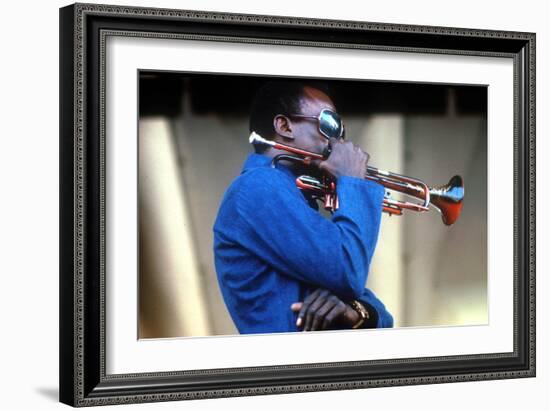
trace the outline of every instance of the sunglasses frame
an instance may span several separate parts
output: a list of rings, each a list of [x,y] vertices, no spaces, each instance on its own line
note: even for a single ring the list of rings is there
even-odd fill
[[[322,109],[319,114],[318,116],[299,114],[290,114],[289,117],[306,118],[315,119],[318,121],[319,125],[319,130],[322,135],[326,138],[328,139],[332,138],[322,131],[321,126],[321,118],[324,112],[328,112],[334,114],[335,114],[340,118],[341,130],[340,136],[334,138],[342,139],[345,138],[345,129],[344,124],[340,116],[338,113],[332,110],[328,109]]]

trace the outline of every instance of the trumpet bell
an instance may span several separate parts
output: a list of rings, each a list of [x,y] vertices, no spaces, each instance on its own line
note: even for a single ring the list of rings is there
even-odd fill
[[[464,186],[462,177],[458,175],[454,175],[450,180],[448,184],[430,189],[430,203],[441,212],[442,219],[444,224],[448,226],[454,224],[460,215],[462,209],[464,194]]]

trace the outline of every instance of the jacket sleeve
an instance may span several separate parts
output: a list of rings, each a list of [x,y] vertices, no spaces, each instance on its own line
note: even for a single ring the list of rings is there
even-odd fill
[[[344,298],[358,298],[363,294],[371,259],[374,253],[379,231],[384,190],[382,186],[371,181],[350,177],[340,177],[337,182],[337,192],[340,206],[329,221],[308,205],[300,191],[288,181],[288,177],[273,174],[283,172],[273,169],[261,168],[251,171],[255,177],[243,179],[242,186],[235,196],[237,217],[233,224],[238,224],[241,229],[233,231],[239,233],[237,242],[280,272],[314,286],[325,288]]]

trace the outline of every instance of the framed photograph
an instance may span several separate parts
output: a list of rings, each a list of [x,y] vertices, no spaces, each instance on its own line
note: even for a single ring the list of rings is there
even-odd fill
[[[83,406],[529,377],[535,376],[535,33],[529,33],[82,4],[60,9],[60,202],[61,206],[60,329],[60,400],[68,405]]]

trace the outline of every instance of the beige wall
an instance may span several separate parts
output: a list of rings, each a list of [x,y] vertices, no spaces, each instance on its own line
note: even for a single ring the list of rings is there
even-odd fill
[[[404,315],[407,325],[485,324],[488,320],[487,302],[487,166],[486,121],[482,118],[449,116],[443,117],[416,116],[407,118],[405,125],[406,145],[405,172],[436,185],[446,184],[452,175],[459,174],[465,179],[465,198],[461,218],[451,227],[444,226],[436,214],[428,216],[413,215],[403,221],[406,250],[404,255],[405,271],[404,285],[407,290],[406,306]]]

